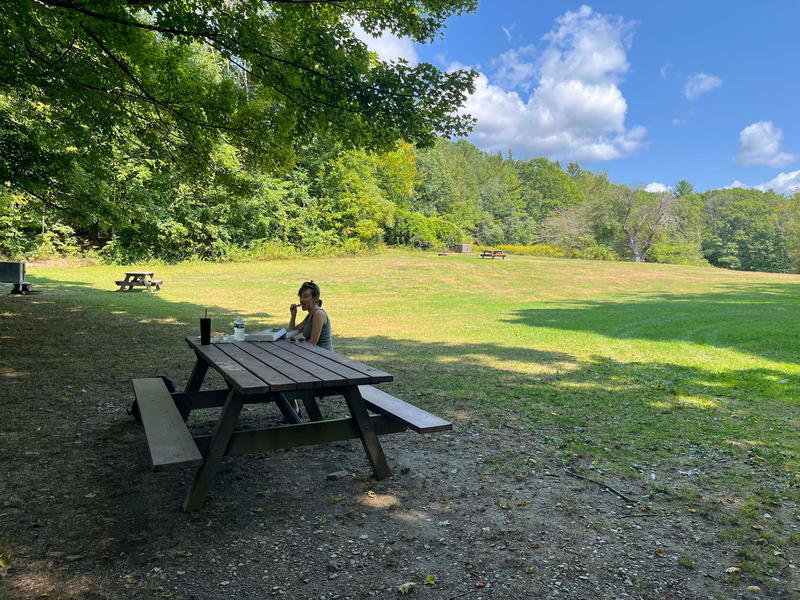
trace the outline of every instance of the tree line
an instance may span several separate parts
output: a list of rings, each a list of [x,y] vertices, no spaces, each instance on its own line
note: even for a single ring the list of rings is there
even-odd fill
[[[652,192],[610,182],[607,175],[541,158],[526,160],[484,152],[468,142],[438,139],[431,148],[419,149],[404,141],[385,153],[353,149],[321,136],[296,150],[297,166],[283,175],[270,175],[243,165],[233,147],[222,145],[214,151],[208,177],[184,179],[179,170],[120,152],[114,178],[75,171],[72,190],[85,185],[93,201],[59,206],[7,184],[0,190],[0,254],[17,258],[81,253],[88,249],[110,262],[201,259],[220,260],[366,252],[385,244],[439,249],[466,241],[482,245],[553,246],[587,258],[712,265],[734,269],[797,273],[800,263],[800,195],[788,197],[770,192],[737,188],[695,192],[689,181],[677,181],[673,191]]]

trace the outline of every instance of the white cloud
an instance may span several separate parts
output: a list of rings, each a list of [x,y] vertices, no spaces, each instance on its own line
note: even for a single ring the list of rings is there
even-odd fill
[[[516,23],[513,23],[507,27],[505,26],[501,26],[501,28],[505,36],[507,41],[511,41],[513,36],[512,33],[515,27],[516,27]]]
[[[673,118],[671,122],[673,126],[682,126],[687,124],[691,118],[695,116],[696,112],[695,110],[688,110],[682,114]]]
[[[351,29],[356,37],[366,44],[369,49],[377,54],[380,60],[387,62],[393,61],[402,58],[408,61],[410,64],[415,65],[420,61],[413,41],[407,38],[402,38],[395,35],[390,32],[385,32],[379,37],[372,36],[366,32],[357,23],[352,25]]]
[[[547,156],[553,158],[591,162],[614,159],[630,155],[642,146],[645,133],[644,127],[625,128],[627,103],[618,86],[629,68],[625,50],[630,46],[631,24],[618,17],[594,13],[590,7],[582,6],[578,11],[566,13],[558,18],[552,31],[543,38],[546,44],[535,65],[535,90],[525,99],[516,91],[505,89],[481,73],[476,81],[476,92],[469,97],[463,110],[478,118],[470,139],[486,151],[513,149],[518,156]],[[507,57],[507,64],[516,66],[505,70],[498,80],[508,84],[517,79],[523,82],[529,72],[520,60],[512,61]]]
[[[723,187],[722,189],[726,189],[739,188],[748,189],[748,186],[742,182],[737,179],[728,185]]]
[[[509,50],[492,61],[492,64],[498,66],[495,79],[498,84],[513,88],[522,85],[525,89],[529,88],[537,72],[537,66],[534,62],[525,59],[532,57],[535,51],[534,46],[530,45],[521,48]]]
[[[667,79],[672,68],[672,64],[668,62],[662,66],[660,70],[660,74],[663,79]]]
[[[651,182],[644,187],[644,190],[648,192],[660,193],[663,192],[670,192],[671,188],[662,183],[658,182]]]
[[[774,167],[783,167],[795,161],[797,156],[781,151],[780,146],[783,135],[781,130],[775,127],[771,121],[759,121],[744,128],[740,133],[740,141],[741,145],[740,152],[735,158],[736,162],[743,165],[764,165]]]
[[[753,187],[763,191],[772,190],[780,194],[792,194],[800,191],[800,170],[796,170],[786,173],[782,172],[769,181]]]
[[[723,81],[716,76],[700,73],[689,77],[684,87],[684,93],[686,98],[692,100],[721,86]]]

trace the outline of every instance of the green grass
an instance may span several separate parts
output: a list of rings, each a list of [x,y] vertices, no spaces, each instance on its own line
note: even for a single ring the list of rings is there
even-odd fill
[[[181,326],[181,332],[191,333],[206,306],[215,320],[213,328],[228,331],[234,314],[244,314],[249,328],[285,324],[300,281],[311,277],[321,285],[340,351],[389,366],[396,375],[396,390],[423,394],[457,414],[525,426],[546,424],[571,433],[564,438],[572,450],[592,452],[603,462],[615,463],[656,456],[682,463],[688,471],[699,454],[716,452],[751,457],[755,465],[781,466],[789,477],[798,471],[797,397],[800,386],[798,327],[800,276],[726,272],[716,269],[517,257],[504,261],[482,261],[469,257],[439,257],[428,254],[391,252],[382,256],[244,264],[187,264],[157,267],[157,276],[167,281],[161,293],[114,293],[112,282],[125,269],[118,267],[32,269],[31,277],[50,299],[87,311],[87,320],[112,315]]]
[[[121,267],[31,268],[29,279],[45,294],[21,302],[2,299],[0,313],[36,318],[36,309],[64,311],[76,322],[70,337],[87,342],[93,353],[114,352],[113,339],[146,328],[148,342],[139,341],[139,360],[143,371],[164,357],[186,353],[181,336],[197,331],[197,320],[208,307],[216,329],[228,331],[234,314],[244,315],[248,329],[284,325],[300,282],[311,278],[320,284],[332,322],[336,349],[395,374],[390,390],[459,423],[482,424],[499,439],[519,441],[517,452],[504,452],[495,468],[512,471],[527,468],[530,452],[524,441],[533,440],[576,467],[647,481],[655,498],[670,495],[691,501],[694,511],[713,515],[719,506],[732,508],[740,528],[756,522],[767,509],[776,515],[769,525],[778,534],[795,515],[800,474],[798,400],[800,389],[800,276],[734,272],[702,267],[580,261],[516,256],[503,261],[392,250],[382,255],[355,258],[311,259],[244,264],[184,264],[154,268],[165,286],[158,294],[114,292],[113,282],[127,269]],[[766,548],[772,551],[773,543],[748,551],[746,562]],[[59,370],[58,356],[48,368]],[[129,374],[139,374],[134,360]]]

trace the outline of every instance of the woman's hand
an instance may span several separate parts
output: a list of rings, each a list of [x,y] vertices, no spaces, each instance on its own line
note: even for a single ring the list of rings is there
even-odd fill
[[[298,308],[298,304],[294,304],[294,303],[290,305],[290,314],[294,317],[296,316]]]

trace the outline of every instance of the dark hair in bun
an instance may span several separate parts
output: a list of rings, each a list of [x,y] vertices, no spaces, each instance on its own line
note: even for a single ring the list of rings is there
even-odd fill
[[[302,295],[303,291],[307,289],[310,290],[312,296],[316,301],[317,305],[321,307],[322,305],[322,301],[320,298],[320,289],[318,285],[312,280],[303,283],[298,291],[298,296]]]

